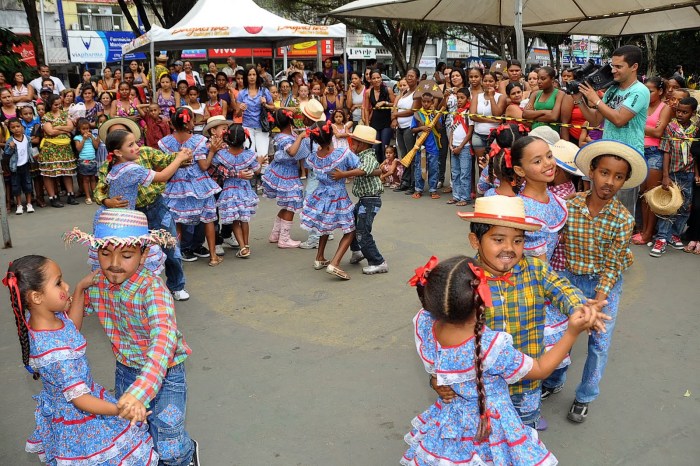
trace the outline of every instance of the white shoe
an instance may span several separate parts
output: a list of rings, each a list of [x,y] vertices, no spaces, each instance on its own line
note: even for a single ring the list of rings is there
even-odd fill
[[[223,241],[224,243],[232,248],[239,248],[239,244],[235,238],[233,236],[229,238],[225,238]]]
[[[33,204],[27,204],[26,209],[28,214],[29,213],[34,213],[35,211],[35,210],[32,205]]]
[[[223,247],[223,245],[216,245],[215,247],[215,251],[216,255],[220,256],[224,256],[225,255],[225,251]]]
[[[353,251],[351,257],[349,261],[350,264],[357,264],[362,261],[365,257],[361,251]]]
[[[20,205],[18,205],[16,211],[16,215],[22,215],[23,213],[23,207],[20,203]]]
[[[173,299],[177,301],[185,301],[189,299],[190,297],[189,293],[183,288],[182,290],[172,292]]]
[[[318,247],[318,242],[310,241],[308,240],[301,243],[300,242],[299,248],[304,249],[317,249]]]
[[[334,236],[335,235],[331,234],[329,236],[328,234],[328,239],[329,241],[334,240]]]
[[[374,274],[383,273],[387,273],[388,271],[388,266],[386,261],[384,261],[384,262],[378,265],[371,265],[367,266],[362,269],[363,274],[371,275]]]

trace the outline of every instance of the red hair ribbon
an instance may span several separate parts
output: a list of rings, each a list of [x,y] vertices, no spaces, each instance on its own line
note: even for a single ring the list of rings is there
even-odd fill
[[[426,285],[428,275],[434,268],[438,263],[438,259],[436,256],[432,256],[427,263],[423,266],[415,269],[415,275],[407,282],[411,286],[417,286],[420,284],[422,286]]]
[[[500,415],[496,412],[496,413],[493,412],[489,409],[487,409],[481,416],[480,414],[480,419],[484,420],[486,424],[486,432],[490,432],[491,430],[491,423],[490,418],[499,419]]]
[[[244,129],[244,133],[246,137],[246,138],[250,139],[250,134],[248,129],[246,128],[242,128]]]
[[[329,133],[331,132],[331,128],[332,124],[330,120],[327,120],[325,124],[322,128],[324,132]]]
[[[19,310],[15,309],[13,305],[13,312],[18,319],[24,322],[28,329],[29,328],[22,308],[21,295],[16,276],[13,272],[8,272],[2,280],[2,284],[7,287],[10,291],[15,293],[18,304]],[[19,336],[22,336],[18,326],[17,332]]]
[[[268,112],[267,117],[268,122],[273,123],[274,123],[275,120],[272,114]]]
[[[175,113],[176,109],[174,106],[170,106],[172,107],[169,107],[169,112],[174,113]]]
[[[282,112],[286,117],[290,118],[294,118],[294,113],[288,110],[282,110]]]
[[[519,123],[518,126],[519,131],[522,133],[528,133],[528,129],[521,123]]]
[[[189,113],[190,112],[186,110],[182,112],[181,112],[179,116],[180,119],[185,123],[189,123],[189,122],[191,118]]]
[[[110,163],[113,161],[114,153],[114,152],[109,151],[111,152],[108,152],[106,159],[107,162]]]
[[[488,284],[488,279],[483,269],[477,266],[472,263],[469,263],[469,267],[477,278],[479,282],[476,288],[476,293],[480,296],[486,307],[493,307],[491,292]]]
[[[506,274],[499,276],[486,277],[487,282],[488,281],[503,282],[511,286],[515,286],[515,283],[510,280],[511,276],[512,276],[512,272],[507,272]]]
[[[503,150],[504,154],[505,164],[507,168],[513,168],[512,161],[511,153],[511,149],[509,148],[504,148]]]
[[[318,127],[314,127],[313,129],[311,128],[307,128],[306,131],[306,135],[308,138],[311,134],[312,135],[320,136],[320,131]]]
[[[501,149],[499,145],[498,145],[496,141],[493,141],[490,147],[490,151],[487,155],[491,158],[494,157],[500,153]]]

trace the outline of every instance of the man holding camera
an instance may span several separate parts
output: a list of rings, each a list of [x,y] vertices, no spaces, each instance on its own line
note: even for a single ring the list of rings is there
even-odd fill
[[[585,82],[580,84],[578,93],[574,95],[574,103],[580,108],[583,115],[591,126],[603,126],[603,139],[613,140],[627,144],[636,149],[640,154],[644,154],[644,132],[650,98],[649,90],[637,78],[637,72],[642,60],[642,52],[639,47],[628,45],[615,49],[612,55],[611,65],[614,83],[605,93],[601,100],[595,89]],[[634,216],[638,188],[631,190],[621,190],[617,197]]]

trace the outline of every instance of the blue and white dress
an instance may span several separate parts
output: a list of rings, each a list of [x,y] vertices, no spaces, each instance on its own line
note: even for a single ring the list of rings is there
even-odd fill
[[[291,156],[287,151],[296,140],[294,136],[282,133],[275,137],[274,143],[275,151],[274,159],[262,177],[264,194],[269,198],[277,200],[277,205],[286,210],[296,213],[303,207],[303,185],[299,177],[298,161],[307,155],[309,151],[298,150],[296,156]]]
[[[355,169],[361,165],[359,157],[348,149],[336,149],[326,156],[322,158],[317,155],[318,144],[314,144],[314,151],[310,152],[308,142],[303,142],[301,151],[305,152],[307,166],[314,172],[318,180],[318,187],[304,199],[303,207],[300,217],[301,227],[306,230],[321,235],[328,235],[338,228],[344,233],[349,233],[355,230],[355,226],[353,214],[353,205],[348,194],[344,178],[334,181],[330,176],[333,171],[337,169],[344,171]]]
[[[525,232],[524,254],[530,256],[540,256],[546,253],[547,261],[551,260],[559,240],[560,231],[565,225],[568,218],[568,211],[565,201],[547,189],[548,203],[543,203],[524,195],[519,194],[524,203],[526,219],[543,227],[539,231]],[[568,317],[561,313],[557,307],[553,306],[550,302],[546,302],[545,313],[544,344],[547,352],[562,338],[568,327]],[[572,363],[568,354],[557,368],[566,367]]]
[[[106,183],[109,191],[108,197],[112,198],[120,196],[129,203],[127,209],[135,210],[139,186],[150,186],[157,172],[146,168],[132,161],[128,161],[113,166],[106,177]],[[164,269],[166,255],[158,245],[150,245],[144,266],[155,275],[160,275]],[[91,246],[88,250],[88,263],[93,271],[100,267],[96,248]],[[93,222],[93,232],[95,230],[99,217],[106,207],[100,206],[97,210]]]
[[[421,310],[414,319],[415,340],[418,353],[428,373],[436,375],[438,385],[449,385],[459,395],[450,403],[444,403],[439,399],[429,408],[414,418],[412,422],[414,429],[404,437],[409,446],[401,461],[401,465],[455,465],[484,466],[488,464],[526,466],[539,465],[544,466],[555,465],[559,462],[546,448],[539,439],[535,430],[523,424],[513,406],[509,394],[508,385],[517,382],[532,369],[533,359],[513,348],[511,335],[501,332],[494,332],[485,327],[482,336],[482,358],[483,380],[491,429],[489,438],[480,442],[475,441],[480,416],[474,364],[475,360],[474,337],[457,346],[443,347],[436,341],[433,328],[436,321],[426,310]]]
[[[60,313],[56,316],[65,324],[59,330],[30,331],[30,366],[41,375],[43,390],[33,398],[38,402],[35,414],[36,428],[26,444],[25,451],[38,454],[41,461],[51,465],[81,466],[92,465],[157,465],[159,456],[153,449],[153,442],[145,424],[131,427],[129,421],[115,416],[92,415],[77,409],[70,401],[83,395],[88,394],[115,404],[115,398],[104,388],[93,381],[85,352],[87,344],[85,339],[68,317]]]
[[[216,220],[216,202],[213,196],[222,190],[206,171],[202,170],[197,162],[206,159],[208,154],[207,139],[201,135],[195,134],[182,144],[175,139],[174,135],[169,135],[161,139],[158,143],[159,147],[163,152],[170,153],[178,152],[184,148],[192,149],[194,161],[191,165],[179,168],[167,184],[163,194],[167,205],[174,217],[176,223],[191,225],[195,225],[199,223],[210,223]]]
[[[223,224],[230,224],[236,221],[249,222],[256,212],[256,208],[259,202],[259,197],[253,189],[249,180],[231,177],[225,180],[217,204],[219,211],[219,221]],[[261,168],[255,153],[249,150],[244,150],[236,156],[227,149],[222,149],[217,152],[212,161],[214,165],[221,166],[229,171],[238,172],[248,169],[255,171]]]

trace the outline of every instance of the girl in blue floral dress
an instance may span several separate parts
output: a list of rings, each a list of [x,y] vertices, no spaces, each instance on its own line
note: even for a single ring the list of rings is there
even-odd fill
[[[93,380],[85,353],[87,343],[71,319],[78,314],[78,326],[82,322],[83,290],[92,284],[93,275],[88,275],[78,285],[72,299],[69,293],[69,287],[62,279],[61,271],[56,263],[42,256],[31,255],[22,257],[11,263],[3,282],[9,289],[12,309],[14,313],[21,347],[23,364],[35,379],[42,378],[43,390],[34,399],[38,402],[35,414],[36,428],[26,444],[25,451],[38,454],[41,461],[51,465],[110,465],[158,465],[158,455],[153,449],[152,439],[143,423],[147,413],[134,410],[119,411],[114,398],[108,391]],[[130,417],[131,422],[118,416]]]
[[[566,334],[552,350],[536,360],[514,349],[510,334],[489,330],[483,323],[483,310],[493,305],[485,274],[473,259],[461,255],[439,263],[435,256],[423,267],[416,269],[416,275],[408,282],[416,287],[423,307],[414,318],[415,339],[417,350],[427,372],[436,377],[438,386],[449,386],[457,395],[450,401],[438,400],[429,408],[414,418],[412,422],[414,429],[404,437],[409,446],[401,461],[402,465],[493,465],[544,466],[557,464],[557,460],[540,441],[535,430],[524,425],[511,402],[507,385],[523,378],[540,380],[552,372],[570,349],[579,334],[592,324],[591,316],[581,311],[572,314]]]
[[[217,203],[219,210],[220,224],[232,224],[233,234],[241,247],[235,256],[239,258],[246,258],[250,257],[249,234],[249,222],[255,214],[259,199],[249,180],[232,176],[225,179],[222,190]],[[223,138],[228,146],[218,150],[212,161],[213,165],[217,166],[219,172],[235,174],[242,171],[250,170],[257,174],[261,169],[261,160],[264,161],[266,157],[257,158],[256,154],[252,151],[243,147],[250,138],[248,131],[238,124],[232,124],[224,133]]]
[[[191,161],[191,151],[186,149],[179,152],[174,160],[166,168],[159,172],[148,169],[135,162],[139,156],[139,147],[133,134],[127,131],[117,130],[109,133],[105,141],[109,171],[106,177],[107,197],[113,198],[119,196],[124,200],[128,201],[128,209],[135,209],[139,186],[148,186],[154,182],[167,182],[173,175],[183,162]],[[160,275],[164,269],[166,256],[158,245],[150,245],[144,266],[155,275]],[[90,246],[88,256],[88,263],[94,271],[98,269],[97,248]],[[93,222],[93,231],[98,219],[106,207],[102,206],[96,211]]]
[[[316,270],[325,269],[330,274],[344,280],[349,280],[350,276],[338,266],[340,261],[349,248],[353,238],[355,228],[352,203],[349,197],[344,179],[352,176],[364,174],[363,172],[353,173],[360,165],[359,157],[347,148],[334,149],[332,145],[333,132],[331,121],[314,123],[307,131],[310,141],[301,145],[302,154],[299,158],[305,158],[307,166],[314,172],[318,180],[318,185],[314,191],[304,199],[303,207],[300,218],[302,228],[320,235],[317,255],[313,265]],[[330,261],[325,258],[324,254],[329,235],[336,229],[342,229],[343,236],[333,257]]]
[[[299,248],[300,242],[291,239],[290,232],[294,216],[303,206],[303,185],[300,179],[298,165],[303,156],[307,155],[309,151],[299,151],[301,143],[305,136],[304,132],[295,138],[292,134],[294,115],[289,109],[278,109],[275,114],[275,126],[281,130],[274,139],[275,157],[262,177],[264,194],[269,198],[277,200],[277,204],[280,208],[275,219],[272,231],[268,239],[272,243],[277,243],[279,248]]]
[[[182,233],[182,225],[196,225],[201,222],[205,224],[205,235],[211,256],[209,266],[218,266],[224,259],[215,254],[215,227],[213,222],[217,219],[215,195],[222,190],[207,172],[216,151],[212,146],[207,147],[207,139],[200,134],[192,134],[194,127],[194,114],[189,107],[184,106],[177,109],[172,120],[174,132],[160,140],[158,144],[162,151],[168,153],[178,152],[184,148],[191,149],[195,163],[178,169],[166,187],[163,194],[167,205],[174,217],[176,223],[178,238]]]
[[[527,136],[516,141],[513,145],[511,155],[512,167],[504,169],[507,175],[523,180],[524,185],[521,189],[515,188],[516,194],[523,199],[526,217],[532,222],[543,226],[539,231],[525,232],[524,253],[529,256],[537,257],[546,262],[550,261],[559,242],[560,231],[565,225],[568,218],[568,211],[565,201],[553,193],[548,187],[554,180],[557,164],[551,150],[559,150],[558,146],[551,146],[546,140],[533,136]],[[545,319],[544,338],[545,350],[549,350],[562,336],[566,330],[567,317],[549,303],[545,309]],[[567,356],[549,380],[544,381],[542,391],[542,399],[548,398],[551,394],[558,393],[563,387],[565,371],[561,370],[571,364],[571,359]],[[548,426],[542,417],[537,429],[544,430]]]

